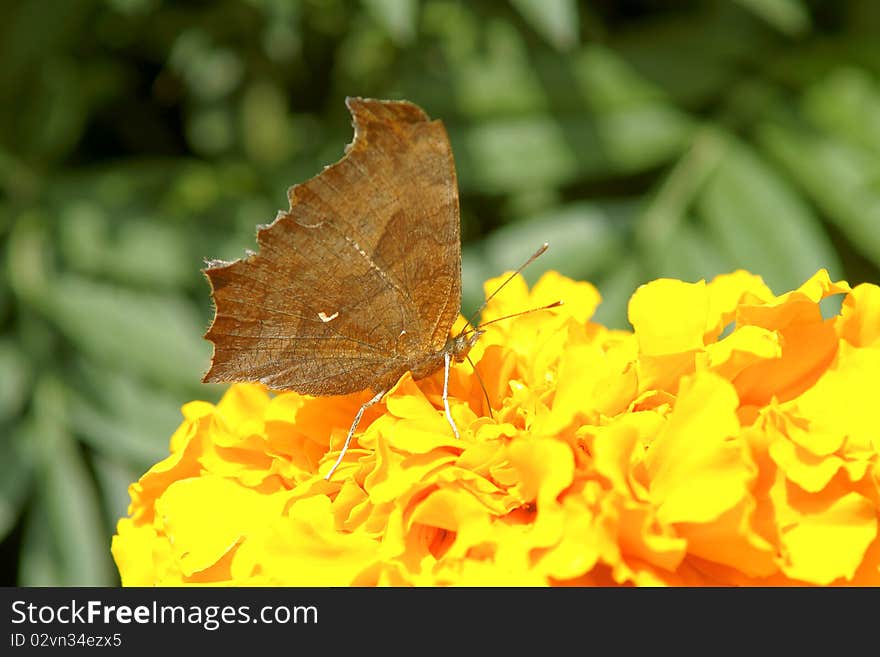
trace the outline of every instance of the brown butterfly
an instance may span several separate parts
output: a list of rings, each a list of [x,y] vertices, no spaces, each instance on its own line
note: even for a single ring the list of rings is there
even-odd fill
[[[444,126],[411,102],[347,98],[345,103],[353,116],[354,138],[342,159],[311,179],[288,190],[290,209],[257,230],[258,252],[232,262],[208,261],[206,270],[215,303],[215,317],[205,336],[214,343],[213,358],[203,382],[258,381],[275,390],[290,390],[309,395],[339,395],[368,390],[375,394],[359,408],[338,458],[326,476],[328,480],[342,460],[364,411],[377,402],[408,371],[419,380],[445,367],[443,397],[446,416],[457,438],[458,432],[448,405],[448,378],[450,361],[462,362],[482,332],[477,326],[450,337],[450,329],[459,315],[461,298],[461,263],[458,189],[451,147]]]

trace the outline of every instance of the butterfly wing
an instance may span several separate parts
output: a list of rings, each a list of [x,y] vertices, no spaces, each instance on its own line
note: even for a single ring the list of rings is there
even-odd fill
[[[289,389],[313,396],[388,389],[410,366],[442,348],[460,308],[461,289],[458,191],[451,149],[444,127],[411,103],[349,98],[346,102],[353,117],[355,137],[344,158],[312,179],[289,189],[290,210],[257,232],[259,252],[230,263],[213,262],[206,269],[216,307],[214,321],[204,336],[215,344],[212,362],[204,382],[259,381],[274,389]]]

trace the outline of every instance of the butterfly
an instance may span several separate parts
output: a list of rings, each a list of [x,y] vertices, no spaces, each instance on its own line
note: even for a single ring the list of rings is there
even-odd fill
[[[358,410],[336,461],[325,476],[328,480],[341,463],[365,410],[379,401],[407,371],[417,380],[444,369],[443,403],[445,415],[457,438],[459,434],[448,405],[449,364],[463,361],[483,331],[470,326],[454,337],[449,334],[461,308],[461,260],[459,198],[453,155],[445,127],[411,102],[349,98],[345,101],[353,119],[354,137],[343,158],[316,176],[288,190],[290,209],[279,213],[271,224],[257,228],[258,251],[233,262],[209,260],[205,269],[215,305],[215,316],[204,337],[215,343],[212,360],[203,382],[258,381],[270,388],[318,396],[346,394],[368,390],[374,394]]]

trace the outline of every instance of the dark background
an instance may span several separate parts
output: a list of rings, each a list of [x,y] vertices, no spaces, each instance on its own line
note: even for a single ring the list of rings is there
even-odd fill
[[[352,136],[345,95],[411,99],[448,125],[461,184],[465,309],[477,305],[483,280],[514,267],[546,239],[552,248],[528,273],[532,281],[547,267],[596,284],[604,298],[596,321],[626,328],[626,301],[639,284],[664,275],[695,281],[741,267],[762,275],[778,294],[797,286],[822,266],[854,283],[880,280],[880,4],[872,0],[605,1],[533,0],[478,2],[395,0],[332,1],[7,0],[0,4],[0,538],[0,584],[116,584],[108,546],[115,524],[128,503],[126,486],[164,455],[182,403],[195,398],[216,399],[221,390],[198,383],[211,353],[201,335],[211,316],[209,289],[199,270],[204,257],[235,258],[254,245],[255,227],[286,207],[286,189],[338,159]]]

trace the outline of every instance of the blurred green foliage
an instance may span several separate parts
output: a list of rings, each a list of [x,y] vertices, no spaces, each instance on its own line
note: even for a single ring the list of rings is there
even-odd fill
[[[528,0],[457,2],[450,0],[219,0],[211,3],[152,0],[10,0],[0,5],[0,384],[0,526],[3,584],[111,584],[117,582],[108,549],[115,522],[125,512],[128,484],[164,455],[183,401],[217,397],[220,390],[199,384],[211,347],[200,337],[211,316],[208,287],[199,270],[204,257],[235,258],[254,245],[255,228],[286,206],[286,189],[339,158],[351,135],[345,95],[412,99],[448,125],[462,192],[465,309],[478,304],[483,280],[515,266],[546,239],[553,247],[527,275],[533,281],[545,267],[596,283],[605,298],[597,319],[611,326],[626,327],[626,300],[638,284],[663,275],[696,280],[741,267],[760,274],[778,293],[796,286],[822,266],[854,283],[880,279],[880,4],[871,0],[610,1]]]

